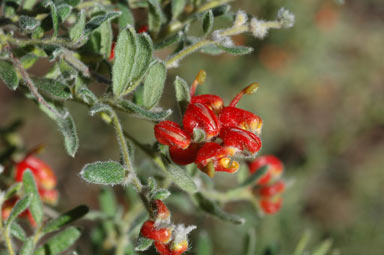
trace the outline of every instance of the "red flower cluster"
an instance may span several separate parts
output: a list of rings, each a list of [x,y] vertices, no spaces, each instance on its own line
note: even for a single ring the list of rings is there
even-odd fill
[[[175,225],[171,223],[170,213],[168,209],[164,203],[160,200],[151,200],[151,206],[154,215],[152,219],[146,221],[142,226],[140,232],[140,236],[146,238],[153,240],[156,248],[160,255],[180,255],[184,253],[188,248],[188,243],[187,234],[195,228],[194,226],[187,227],[187,228],[182,225]]]
[[[23,159],[23,160],[16,164],[15,182],[22,182],[22,177],[24,172],[29,168],[35,179],[37,185],[38,191],[43,202],[50,204],[56,204],[58,199],[58,193],[55,188],[57,183],[56,177],[53,171],[46,163],[39,159],[35,157],[30,155]],[[14,196],[3,204],[2,211],[2,216],[3,220],[7,219],[13,207],[19,199],[18,196]],[[35,222],[29,210],[27,210],[20,216],[28,218],[32,226],[35,226]]]
[[[172,159],[175,163],[182,165],[190,164],[194,162],[198,168],[213,178],[215,171],[222,171],[232,173],[236,172],[239,168],[239,163],[231,158],[235,156],[254,157],[261,147],[261,141],[259,137],[261,132],[262,121],[260,117],[248,111],[235,107],[244,94],[251,94],[255,92],[258,87],[257,83],[251,84],[240,92],[235,97],[228,106],[224,106],[223,100],[218,95],[201,95],[195,96],[196,87],[203,82],[205,78],[205,71],[200,71],[192,85],[190,93],[191,95],[191,101],[186,110],[183,117],[182,126],[172,121],[163,121],[154,126],[154,130],[155,136],[160,144],[169,145],[169,152]]]
[[[254,193],[259,197],[259,204],[263,212],[267,214],[273,214],[280,210],[282,204],[282,200],[281,195],[285,188],[285,183],[281,178],[284,168],[282,162],[276,157],[272,155],[265,155],[257,158],[253,161],[249,163],[249,170],[252,175],[254,173],[266,165],[268,167],[266,173],[257,181],[257,185],[254,189]]]

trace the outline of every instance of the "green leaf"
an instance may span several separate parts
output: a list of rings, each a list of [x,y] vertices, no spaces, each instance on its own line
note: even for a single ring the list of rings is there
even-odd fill
[[[98,113],[103,112],[111,112],[112,110],[112,108],[108,105],[100,103],[97,103],[93,105],[90,109],[90,115],[93,116]]]
[[[100,208],[107,216],[112,217],[116,214],[117,208],[117,204],[115,196],[112,188],[108,187],[106,187],[101,190],[99,197]]]
[[[213,14],[215,17],[224,15],[225,14],[230,10],[231,6],[227,4],[222,4],[224,5],[221,5],[212,9]]]
[[[164,48],[169,46],[180,41],[183,37],[183,32],[179,31],[181,32],[175,33],[175,34],[170,36],[165,39],[155,43],[154,47],[156,50]]]
[[[20,61],[23,67],[23,68],[28,69],[34,65],[39,58],[39,57],[33,54],[27,53],[29,54],[27,54],[20,58]]]
[[[205,197],[204,197],[202,193],[196,193],[194,196],[197,201],[200,208],[204,211],[222,220],[230,222],[236,224],[242,224],[246,221],[244,219],[236,215],[233,215],[228,213],[224,211],[214,202]]]
[[[171,195],[170,191],[169,191],[166,189],[160,189],[156,190],[151,196],[153,200],[154,199],[164,200],[170,196]]]
[[[98,15],[93,17],[86,23],[84,33],[86,35],[90,33],[94,30],[98,28],[99,26],[105,22],[113,19],[121,15],[121,12],[117,11],[113,11],[105,14]]]
[[[105,58],[109,58],[111,51],[112,44],[113,38],[113,32],[110,21],[107,21],[100,25],[100,26],[96,31],[100,32],[100,52]]]
[[[169,164],[167,168],[168,172],[169,172],[169,176],[176,185],[183,190],[189,193],[193,193],[197,192],[197,187],[192,178],[188,175],[187,171],[182,168],[178,166],[173,164]]]
[[[141,34],[137,35],[137,53],[135,59],[135,63],[134,68],[132,71],[132,79],[133,85],[138,84],[136,85],[140,84],[138,83],[149,68],[152,57],[153,47],[152,41],[148,34],[144,33],[145,34]],[[129,86],[127,92],[129,92],[136,88],[134,87],[136,86]]]
[[[69,33],[70,35],[70,39],[73,41],[77,41],[81,38],[84,33],[85,26],[86,22],[86,15],[84,10],[81,10],[78,17],[76,24],[71,28]]]
[[[178,76],[176,76],[176,78],[174,82],[174,84],[176,96],[177,101],[182,112],[183,114],[190,102],[191,98],[188,84],[187,83],[185,80]]]
[[[256,171],[250,176],[242,183],[237,187],[239,188],[243,188],[251,185],[256,184],[257,181],[264,176],[264,175],[267,171],[268,170],[268,166],[263,166]]]
[[[212,30],[214,22],[214,18],[212,10],[209,10],[205,15],[203,19],[202,28],[203,26],[203,31],[205,35],[209,34]]]
[[[305,250],[310,240],[311,235],[310,231],[305,231],[303,235],[297,245],[293,254],[294,255],[301,255],[305,253]]]
[[[16,90],[16,87],[17,89],[19,83],[19,79],[15,69],[12,64],[9,63],[5,61],[1,61],[0,59],[0,79],[12,90]]]
[[[40,22],[32,17],[28,16],[21,15],[19,19],[19,24],[22,29],[27,31],[30,32],[35,30],[40,24]]]
[[[70,14],[72,10],[72,6],[68,4],[61,4],[57,6],[57,12],[61,22],[64,22],[68,17]]]
[[[66,116],[63,118],[61,118],[52,113],[50,109],[49,109],[45,106],[41,104],[39,106],[47,115],[57,123],[58,127],[64,138],[64,144],[67,152],[70,156],[74,157],[77,151],[79,144],[79,142],[76,129],[75,124],[72,117],[68,111],[67,109],[62,106],[58,105],[55,105],[51,103],[47,103],[52,107],[55,108],[62,116]]]
[[[128,100],[118,100],[116,103],[116,107],[121,110],[132,113],[134,113],[143,118],[153,121],[160,121],[166,119],[172,112],[173,111],[169,109],[164,111],[149,111],[139,106]]]
[[[148,0],[148,6],[149,10],[148,17],[149,30],[155,34],[157,34],[159,31],[162,23],[164,19],[164,15],[161,8],[160,3],[158,0]]]
[[[81,218],[88,213],[89,210],[87,206],[83,205],[80,205],[69,211],[65,212],[65,213],[60,215],[58,218],[54,219],[47,223],[43,229],[43,233],[47,234],[48,233],[55,231]]]
[[[4,197],[4,201],[5,201],[14,196],[22,187],[22,183],[17,182],[17,183],[12,184],[7,190],[5,195]]]
[[[33,175],[30,169],[27,169],[23,174],[23,187],[26,194],[33,194],[33,198],[31,201],[29,208],[33,218],[38,225],[41,223],[43,216],[43,207],[40,198],[35,180]]]
[[[118,20],[119,30],[123,30],[124,29],[129,25],[133,26],[134,24],[134,19],[133,15],[131,11],[126,4],[118,3],[117,7],[121,12],[121,16],[119,16]]]
[[[200,52],[211,55],[214,55],[212,56],[218,55],[224,53],[224,51],[217,46],[215,45],[210,45],[206,46],[200,49]]]
[[[143,102],[144,107],[148,109],[150,109],[157,105],[162,95],[166,78],[167,71],[165,65],[162,61],[158,61],[150,67],[149,71],[144,83]]]
[[[53,36],[54,38],[57,37],[59,28],[59,19],[56,6],[55,5],[52,1],[47,1],[45,6],[48,7],[49,5],[50,9],[52,22],[54,33],[53,31]]]
[[[244,55],[249,54],[254,51],[252,47],[240,46],[229,46],[231,47],[221,45],[217,45],[217,47],[218,47],[224,51],[230,54],[235,55]]]
[[[123,95],[124,91],[130,86],[129,82],[131,81],[133,68],[134,68],[137,49],[137,45],[136,34],[133,27],[129,26],[128,25],[128,29],[121,32],[118,38],[115,48],[115,61],[113,65],[112,71],[113,91],[114,95],[119,97]]]
[[[50,96],[56,99],[60,99],[65,100],[69,99],[72,97],[70,89],[68,86],[56,80],[43,78],[44,79],[38,79],[34,80],[34,82],[37,88],[42,92],[44,92]]]
[[[11,235],[15,237],[21,241],[25,241],[27,237],[25,232],[23,228],[18,224],[15,222],[13,222],[10,227],[10,231]]]
[[[212,255],[213,253],[212,242],[207,232],[204,231],[200,233],[199,236],[197,244],[197,250],[196,255]]]
[[[173,20],[177,19],[178,16],[183,13],[186,4],[186,0],[172,0],[172,18]]]
[[[80,76],[77,76],[75,81],[74,92],[76,96],[80,98],[85,102],[88,104],[92,105],[93,104],[97,101],[97,97],[96,96],[86,85],[83,80]]]
[[[332,240],[328,239],[324,241],[314,250],[315,251],[311,254],[314,255],[327,255],[330,250],[332,246]]]
[[[31,237],[27,239],[23,244],[20,250],[20,255],[32,255],[34,250],[34,242],[33,237]]]
[[[80,174],[82,178],[86,181],[91,183],[109,185],[122,184],[125,179],[125,172],[124,168],[120,163],[113,161],[108,161],[106,162],[98,162],[92,163],[85,165]]]
[[[137,240],[136,246],[135,249],[137,251],[144,251],[148,249],[152,245],[153,241],[154,240],[149,239],[139,236]]]
[[[22,213],[27,209],[31,202],[33,198],[33,194],[29,194],[17,201],[17,202],[13,208],[12,209],[6,223],[6,227],[9,227],[12,222]]]
[[[59,254],[66,250],[75,243],[80,236],[81,234],[79,230],[74,227],[70,227],[60,232],[51,238],[41,246],[37,249],[34,255],[54,255]]]

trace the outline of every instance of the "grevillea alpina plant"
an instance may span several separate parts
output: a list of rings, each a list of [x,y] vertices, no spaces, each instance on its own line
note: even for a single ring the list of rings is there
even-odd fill
[[[100,194],[100,211],[89,212],[87,206],[80,206],[62,214],[52,213],[47,204],[56,204],[59,198],[55,173],[48,164],[21,146],[16,146],[5,138],[7,134],[16,132],[14,126],[4,127],[1,132],[8,150],[2,155],[0,163],[3,169],[0,198],[1,215],[0,228],[5,251],[9,254],[60,254],[68,250],[81,236],[80,229],[67,225],[84,216],[101,223],[96,230],[103,234],[92,236],[95,253],[123,255],[153,249],[162,255],[174,255],[187,254],[191,246],[187,235],[197,227],[175,223],[164,201],[172,195],[169,188],[173,183],[191,197],[201,210],[224,221],[241,224],[246,220],[222,210],[217,201],[222,203],[244,199],[261,208],[260,214],[274,214],[281,208],[285,185],[281,177],[284,165],[274,156],[258,156],[262,144],[261,139],[262,117],[236,106],[243,95],[252,95],[259,86],[255,82],[239,91],[228,104],[218,95],[196,95],[197,87],[205,81],[206,71],[190,70],[198,75],[189,88],[188,82],[177,75],[174,82],[175,96],[183,118],[177,122],[168,120],[173,111],[159,106],[166,81],[171,79],[168,70],[179,66],[186,57],[192,53],[245,55],[252,52],[253,48],[234,44],[232,36],[247,33],[257,39],[263,39],[271,29],[290,28],[294,23],[294,16],[284,8],[277,10],[276,20],[266,21],[243,11],[232,11],[227,0],[197,1],[176,0],[168,1],[152,0],[138,1],[24,0],[26,1],[2,1],[0,31],[0,78],[10,89],[22,92],[56,123],[64,139],[64,146],[70,156],[75,157],[79,144],[76,125],[66,105],[69,101],[88,107],[90,115],[99,118],[114,128],[121,158],[111,161],[100,161],[86,164],[80,172],[81,178],[88,183],[107,186],[120,185],[130,192],[134,191],[139,199],[126,209],[117,204],[114,192],[109,188],[103,188]],[[203,184],[199,170],[213,179],[218,170],[232,174],[237,172],[242,164],[249,165],[249,176],[230,191],[220,192]],[[125,130],[120,120],[122,113],[154,123],[154,136],[158,142],[148,147]],[[148,178],[137,171],[133,160],[135,148],[142,150],[159,171],[158,175]],[[44,75],[36,76],[29,69],[40,64],[40,59],[48,59],[50,64]],[[105,92],[100,95],[91,90],[89,85],[96,82],[104,85]],[[214,21],[222,16],[232,21],[228,27],[219,27]],[[189,33],[191,25],[202,23],[202,28],[199,35]],[[29,218],[30,230],[26,232],[17,221]],[[161,58],[155,53],[160,50],[168,55]],[[55,231],[55,235],[46,235]]]

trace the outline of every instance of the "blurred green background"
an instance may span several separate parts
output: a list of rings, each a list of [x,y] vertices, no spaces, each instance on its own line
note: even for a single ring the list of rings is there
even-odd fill
[[[248,35],[237,36],[234,41],[238,44],[254,46],[255,50],[252,54],[240,57],[226,55],[214,56],[195,54],[186,58],[177,69],[171,70],[167,81],[167,89],[163,97],[163,107],[174,106],[172,82],[177,74],[190,83],[201,68],[208,72],[207,82],[199,88],[198,93],[214,93],[222,96],[227,103],[241,88],[255,81],[260,82],[260,88],[255,95],[244,97],[238,106],[259,114],[264,122],[262,138],[263,144],[261,154],[274,154],[282,159],[286,167],[285,178],[293,185],[285,192],[283,208],[277,215],[259,218],[251,205],[241,202],[227,204],[226,210],[242,215],[249,221],[243,226],[235,226],[212,218],[191,207],[189,199],[182,194],[175,194],[173,201],[179,198],[180,203],[170,203],[173,209],[175,221],[198,225],[199,229],[192,234],[192,249],[190,254],[194,254],[198,234],[205,229],[213,241],[215,255],[241,255],[247,231],[255,226],[257,254],[291,254],[303,234],[308,230],[312,235],[310,246],[315,247],[322,239],[332,239],[334,248],[341,254],[358,255],[370,255],[383,254],[384,244],[384,201],[383,197],[384,187],[384,8],[382,0],[350,0],[345,2],[329,0],[299,0],[293,1],[271,0],[246,0],[233,2],[233,10],[239,8],[266,20],[274,19],[278,9],[283,6],[292,11],[296,17],[296,23],[293,29],[272,30],[264,40],[257,40]],[[92,208],[98,207],[97,196],[98,186],[87,184],[80,180],[78,173],[84,164],[92,161],[118,158],[118,148],[111,128],[106,126],[98,119],[89,117],[87,108],[70,104],[77,125],[80,139],[80,151],[75,159],[70,158],[64,151],[60,134],[55,124],[39,111],[35,104],[20,93],[13,93],[4,86],[0,86],[0,124],[4,125],[16,119],[23,119],[24,123],[21,134],[27,147],[44,144],[47,150],[41,155],[55,170],[58,175],[61,200],[59,207],[64,210],[85,202]],[[126,117],[123,125],[140,140],[149,143],[155,142],[151,123]],[[219,175],[214,179],[218,187],[224,189],[233,183],[233,176]],[[142,165],[143,156],[139,151],[135,161],[138,166]],[[42,66],[35,66],[33,70],[36,74],[44,72]]]

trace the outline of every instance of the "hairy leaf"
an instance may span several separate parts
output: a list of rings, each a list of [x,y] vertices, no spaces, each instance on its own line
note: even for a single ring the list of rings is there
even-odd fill
[[[219,48],[228,53],[234,55],[243,55],[249,54],[254,51],[252,47],[240,46],[229,46],[231,47],[221,45],[217,45]]]
[[[86,15],[84,10],[81,10],[77,19],[77,21],[74,26],[70,29],[70,37],[72,41],[78,41],[84,33],[85,26],[86,22]]]
[[[33,218],[37,224],[40,224],[43,218],[43,207],[35,180],[35,179],[30,169],[27,169],[23,174],[23,178],[22,176],[23,182],[23,187],[26,194],[33,194],[33,197],[30,204],[29,209],[31,213]]]
[[[191,98],[188,84],[187,83],[185,80],[178,76],[176,76],[176,78],[174,82],[174,85],[176,94],[176,98],[178,102],[180,108],[182,112],[183,113],[184,113],[187,107],[190,102]]]
[[[108,185],[123,184],[125,177],[125,172],[124,168],[120,163],[113,161],[108,161],[106,162],[98,162],[92,163],[85,165],[80,174],[82,178],[86,181],[91,183]]]
[[[9,227],[12,222],[22,213],[28,208],[33,198],[33,194],[28,194],[16,202],[16,203],[12,209],[8,218],[6,222],[6,227]]]
[[[132,113],[134,113],[143,118],[154,121],[160,121],[166,119],[172,112],[170,109],[162,111],[152,111],[146,110],[146,109],[139,106],[128,100],[118,100],[116,103],[116,107],[118,107],[118,109]]]
[[[188,174],[185,169],[173,164],[169,164],[167,168],[168,172],[169,172],[169,176],[176,185],[183,190],[189,193],[193,193],[197,192],[197,187],[193,180]]]
[[[153,241],[154,240],[149,239],[139,236],[136,244],[135,250],[138,251],[144,251],[148,249],[152,245]]]
[[[54,97],[53,98],[65,100],[70,98],[72,97],[70,89],[68,86],[56,80],[43,78],[44,79],[38,79],[34,80],[34,82],[37,88],[42,92],[44,92],[50,96]]]
[[[224,211],[214,202],[205,197],[204,197],[202,193],[196,193],[194,196],[197,201],[200,208],[204,211],[222,220],[230,222],[236,224],[242,224],[246,221],[244,219],[236,215],[233,215],[228,213]]]
[[[118,8],[121,12],[121,16],[119,16],[118,21],[119,28],[120,30],[124,29],[129,25],[133,26],[134,24],[134,18],[132,13],[130,9],[124,4],[118,3]]]
[[[212,10],[209,10],[205,15],[203,19],[203,23],[202,25],[204,34],[207,35],[212,31],[213,26],[214,22],[214,18]]]
[[[19,24],[22,29],[27,31],[30,32],[35,30],[40,24],[40,22],[34,18],[29,16],[21,15],[19,19]]]
[[[87,206],[83,205],[81,205],[77,207],[60,215],[58,218],[54,219],[47,223],[43,229],[43,233],[47,233],[55,231],[81,218],[86,214],[87,214],[89,210]]]
[[[20,250],[20,255],[32,255],[34,250],[34,242],[33,237],[31,237],[27,239],[23,244]]]
[[[17,89],[19,83],[19,79],[15,69],[12,64],[8,63],[10,62],[2,61],[0,59],[0,79],[12,90],[16,90],[16,87]]]
[[[130,84],[132,76],[132,71],[134,68],[137,49],[137,45],[136,34],[133,27],[129,26],[128,25],[128,29],[121,31],[116,44],[115,49],[115,61],[113,65],[112,71],[113,91],[114,95],[118,97],[123,95],[124,91],[133,83]]]
[[[86,35],[90,33],[94,30],[98,28],[99,26],[105,22],[113,19],[121,15],[121,12],[117,11],[113,11],[105,14],[98,15],[91,18],[92,19],[88,21],[85,26],[84,34],[86,34]]]
[[[143,102],[144,106],[148,109],[150,109],[157,105],[162,95],[166,78],[166,67],[164,63],[160,61],[158,61],[150,67],[149,71],[144,83]]]
[[[35,255],[52,255],[59,254],[66,250],[76,242],[79,237],[80,237],[81,233],[79,230],[74,227],[70,227],[66,229],[65,229],[46,241],[42,246],[38,248],[34,254]]]
[[[18,224],[15,222],[13,222],[10,227],[10,231],[11,235],[15,237],[21,241],[25,241],[27,237],[25,232],[23,228]]]
[[[117,210],[117,204],[115,196],[112,188],[108,187],[104,187],[101,191],[99,196],[99,200],[100,208],[107,216],[113,217],[115,214]]]
[[[177,18],[184,10],[186,4],[186,0],[172,0],[171,5],[172,3],[172,19],[177,19]]]

